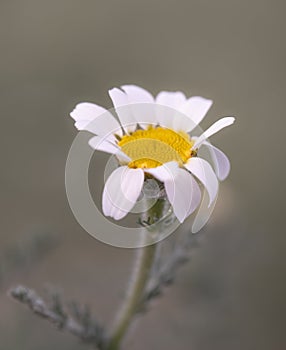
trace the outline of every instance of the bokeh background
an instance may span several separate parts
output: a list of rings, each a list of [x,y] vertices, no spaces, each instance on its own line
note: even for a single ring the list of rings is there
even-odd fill
[[[81,350],[87,348],[70,335],[61,333],[7,297],[6,290],[20,282],[41,292],[50,284],[60,288],[67,300],[74,299],[87,303],[102,321],[109,324],[116,307],[122,298],[133,261],[134,251],[110,247],[92,238],[78,225],[68,206],[64,184],[64,172],[66,157],[76,132],[68,115],[77,102],[89,100],[111,108],[107,92],[109,88],[130,83],[141,85],[155,94],[161,90],[182,90],[188,95],[201,95],[212,99],[216,102],[202,125],[206,127],[221,116],[236,115],[236,125],[213,137],[212,141],[229,155],[232,162],[231,176],[223,183],[214,215],[193,249],[192,260],[179,271],[176,282],[138,323],[132,336],[126,340],[126,349],[230,350],[282,350],[286,348],[286,311],[285,198],[285,68],[286,56],[285,33],[285,1],[275,0],[178,0],[123,0],[117,1],[77,0],[2,0],[0,4],[1,68],[1,201],[0,348],[8,350],[64,349]],[[94,184],[100,196],[102,179],[94,176]],[[101,153],[94,159],[102,166],[107,159]]]

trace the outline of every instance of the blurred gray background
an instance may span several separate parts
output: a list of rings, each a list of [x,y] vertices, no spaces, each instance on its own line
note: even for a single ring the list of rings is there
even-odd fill
[[[41,292],[47,283],[60,287],[67,298],[87,302],[102,321],[108,324],[123,294],[132,263],[133,252],[104,245],[91,237],[78,225],[68,206],[64,184],[65,159],[76,132],[68,115],[77,102],[88,100],[111,108],[107,92],[109,88],[130,83],[138,84],[155,94],[161,90],[182,90],[188,95],[201,95],[216,102],[201,126],[206,127],[221,116],[236,115],[236,125],[213,137],[212,141],[227,153],[232,163],[232,174],[222,185],[219,199],[213,217],[201,236],[199,245],[193,248],[193,259],[179,271],[177,281],[138,323],[133,334],[126,340],[126,349],[141,350],[145,349],[212,350],[221,349],[282,350],[286,348],[286,296],[285,215],[285,78],[286,47],[285,42],[285,1],[271,0],[196,0],[184,1],[158,0],[83,1],[67,0],[2,0],[0,4],[1,66],[1,157],[0,334],[0,348],[8,350],[64,349],[81,350],[87,348],[69,335],[60,333],[6,296],[7,288],[21,282]],[[101,195],[102,179],[94,178],[97,195]],[[106,157],[101,153],[94,160],[103,165]]]

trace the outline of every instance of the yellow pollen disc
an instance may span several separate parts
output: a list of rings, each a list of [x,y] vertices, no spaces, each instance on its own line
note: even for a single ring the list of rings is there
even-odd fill
[[[183,132],[176,132],[170,129],[166,129],[161,127],[155,127],[151,126],[146,130],[138,130],[130,135],[125,135],[118,143],[124,153],[130,157],[132,161],[127,165],[131,168],[154,168],[170,161],[177,161],[181,165],[186,162],[192,155],[191,147],[193,146],[194,142],[190,139],[189,135]]]

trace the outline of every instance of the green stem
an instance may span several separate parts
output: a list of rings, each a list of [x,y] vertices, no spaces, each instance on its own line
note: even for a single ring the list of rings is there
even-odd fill
[[[127,296],[120,309],[113,328],[107,348],[107,350],[118,350],[122,340],[129,327],[130,324],[134,316],[138,311],[142,297],[146,287],[154,261],[156,252],[157,244],[151,244],[137,250],[137,252],[134,269],[131,278]],[[164,206],[164,201],[159,199],[155,205],[147,212],[147,220],[151,219],[151,223],[154,223],[154,218],[159,218],[163,216]]]
[[[107,348],[109,350],[115,350],[119,349],[120,344],[132,320],[133,316],[137,313],[144,290],[150,274],[150,271],[153,265],[156,249],[156,244],[152,244],[154,245],[147,246],[138,250],[136,261],[128,293],[126,299],[121,308],[112,334],[110,342]]]

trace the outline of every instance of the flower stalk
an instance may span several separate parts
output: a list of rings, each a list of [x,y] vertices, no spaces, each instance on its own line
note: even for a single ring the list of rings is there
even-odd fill
[[[118,350],[123,339],[134,317],[140,310],[144,295],[150,276],[153,265],[155,260],[158,244],[153,244],[151,245],[146,245],[145,247],[137,249],[135,259],[134,268],[130,280],[129,286],[126,297],[117,314],[111,335],[107,350]],[[143,217],[141,222],[148,222],[156,227],[156,221],[159,224],[164,215],[165,204],[163,199],[158,199],[155,205],[146,212],[144,216],[148,216],[145,221]],[[148,240],[148,237],[144,238]],[[144,232],[145,236],[146,232]]]
[[[109,350],[115,350],[119,349],[122,340],[127,331],[130,324],[134,316],[138,311],[140,309],[140,305],[145,288],[149,279],[151,269],[153,265],[154,260],[156,251],[156,244],[154,244],[138,249],[136,259],[135,266],[132,274],[128,292],[126,298],[119,311],[113,331],[111,334],[111,339],[109,344],[107,348]]]

